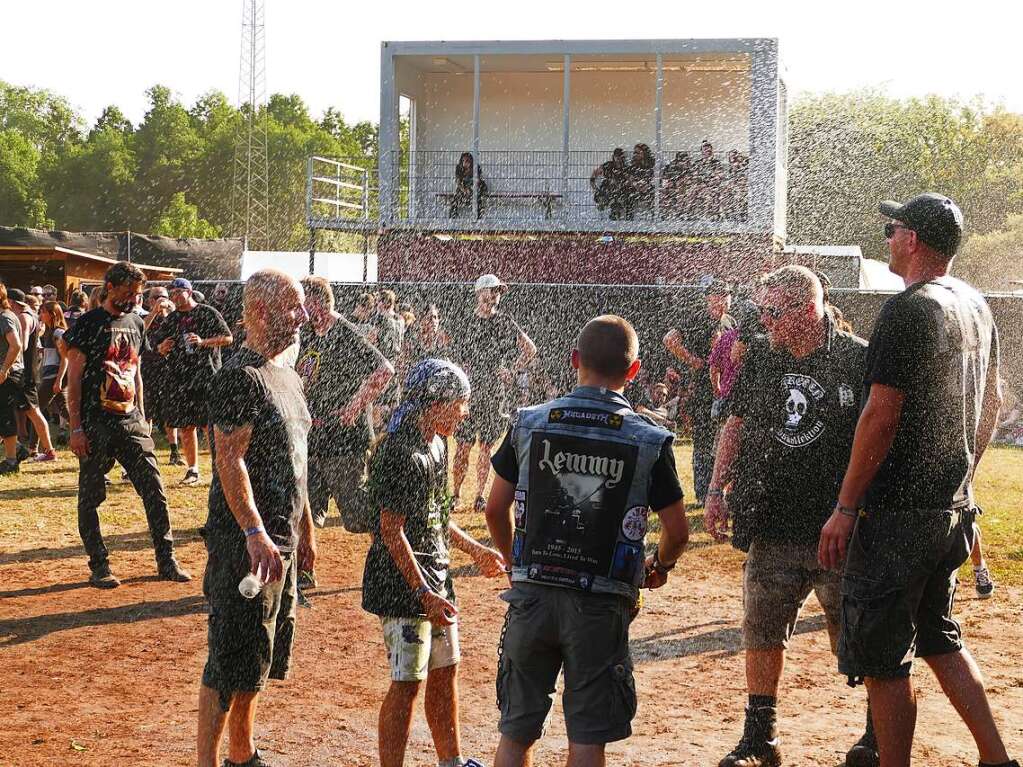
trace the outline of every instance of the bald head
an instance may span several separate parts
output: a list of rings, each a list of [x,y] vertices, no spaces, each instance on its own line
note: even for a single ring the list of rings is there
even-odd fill
[[[301,285],[292,277],[276,269],[265,269],[253,273],[246,282],[243,294],[243,313],[248,345],[254,346],[266,356],[273,356],[285,349],[297,339],[297,332],[309,317],[304,308],[304,292]]]
[[[821,281],[815,273],[806,267],[797,265],[788,265],[779,268],[768,274],[764,281],[764,288],[769,291],[776,291],[789,303],[801,306],[814,305],[817,316],[823,316],[824,291]]]
[[[629,370],[638,357],[639,347],[638,337],[631,323],[621,317],[614,315],[603,315],[590,320],[580,332],[576,346],[579,358],[580,368],[607,379],[624,381]]]

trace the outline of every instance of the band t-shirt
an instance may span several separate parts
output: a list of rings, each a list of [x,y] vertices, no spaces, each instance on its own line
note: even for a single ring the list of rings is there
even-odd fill
[[[41,338],[41,349],[42,353],[40,365],[40,380],[47,381],[56,378],[60,367],[60,352],[57,345],[65,334],[65,330],[61,328],[52,328],[45,331]]]
[[[461,336],[455,339],[453,352],[457,362],[467,374],[472,388],[472,399],[480,403],[491,401],[496,408],[503,393],[503,385],[497,373],[498,368],[510,368],[518,355],[518,337],[522,331],[517,323],[507,314],[499,312],[483,318],[474,312],[464,323]]]
[[[139,370],[141,355],[146,346],[143,319],[133,312],[114,317],[101,306],[82,315],[73,328],[64,335],[64,342],[70,348],[77,348],[85,355],[85,362],[82,378],[81,415],[84,426],[101,420],[112,421],[137,414],[136,391],[136,374]]]
[[[370,500],[375,529],[373,540],[367,555],[363,580],[363,609],[378,615],[394,617],[416,617],[425,614],[421,602],[396,565],[379,532],[380,513],[384,509],[404,518],[404,532],[424,581],[431,590],[449,601],[454,601],[454,589],[449,570],[450,562],[448,527],[451,502],[447,492],[447,456],[445,441],[438,434],[428,441],[424,440],[415,419],[407,418],[396,432],[387,436],[377,449],[370,466],[369,479]]]
[[[865,399],[872,384],[886,385],[904,393],[900,419],[891,448],[867,491],[866,504],[873,508],[904,509],[948,509],[972,503],[971,482],[977,431],[986,387],[997,385],[1000,357],[998,332],[986,300],[968,284],[948,276],[912,285],[885,303],[874,326],[867,363]]]
[[[213,378],[208,388],[210,425],[226,434],[246,426],[252,426],[251,438],[244,459],[253,494],[253,499],[267,533],[282,552],[292,551],[296,545],[298,528],[307,500],[307,441],[311,420],[304,399],[301,380],[292,368],[273,364],[253,350],[243,346]],[[239,532],[239,527],[229,507],[215,460],[216,443],[213,439],[214,474],[210,490],[207,529]]]
[[[4,365],[10,346],[6,336],[12,332],[17,338],[21,339],[21,327],[17,316],[11,310],[0,311],[0,365]],[[23,355],[19,353],[11,364],[9,372],[22,370],[24,367]]]
[[[784,350],[772,350],[765,341],[759,340],[749,349],[731,394],[731,414],[743,419],[735,476],[734,503],[755,509],[753,537],[774,542],[809,544],[817,542],[822,528],[834,508],[848,462],[860,407],[860,383],[865,369],[866,341],[835,329],[829,318],[826,344],[804,358],[797,359]]]
[[[318,455],[355,453],[361,455],[369,447],[372,436],[368,407],[353,426],[345,427],[340,423],[338,412],[347,406],[367,378],[386,361],[385,357],[361,335],[356,327],[343,317],[339,317],[323,336],[318,335],[308,323],[302,328],[300,352],[295,368],[304,384],[306,397],[313,425],[310,435],[310,451]]]
[[[194,346],[185,342],[184,336],[192,332],[202,339],[231,335],[230,329],[220,313],[212,307],[204,304],[199,304],[187,312],[173,311],[162,320],[157,330],[151,333],[151,342],[154,348],[167,338],[174,338],[175,345],[166,357],[167,371],[173,381],[192,383],[208,381],[221,367],[221,351],[219,347]]]

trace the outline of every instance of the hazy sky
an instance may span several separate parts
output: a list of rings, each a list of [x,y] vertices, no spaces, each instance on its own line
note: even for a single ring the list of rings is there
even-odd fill
[[[379,50],[382,40],[435,40],[777,37],[790,93],[883,86],[894,96],[937,94],[969,98],[978,94],[1023,113],[1023,82],[1018,61],[1021,11],[1014,1],[976,0],[968,4],[930,1],[828,3],[779,0],[725,0],[721,2],[615,2],[563,0],[372,2],[361,0],[266,0],[268,81],[270,92],[299,93],[317,117],[330,105],[340,109],[348,120],[378,119]],[[0,54],[0,80],[48,88],[65,96],[92,122],[107,104],[118,104],[135,123],[142,119],[146,104],[144,90],[156,83],[166,84],[188,105],[207,90],[219,89],[236,101],[242,0],[92,0],[5,0],[0,10],[4,31]]]

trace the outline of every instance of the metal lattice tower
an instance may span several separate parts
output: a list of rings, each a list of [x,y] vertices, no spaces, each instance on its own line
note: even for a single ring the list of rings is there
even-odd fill
[[[243,115],[243,121],[235,142],[232,197],[232,233],[246,237],[246,247],[252,249],[269,249],[269,181],[267,147],[267,101],[264,0],[242,0],[242,26],[238,94],[238,106]]]

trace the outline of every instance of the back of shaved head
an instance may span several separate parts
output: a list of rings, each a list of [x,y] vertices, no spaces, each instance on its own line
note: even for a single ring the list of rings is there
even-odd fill
[[[632,325],[624,318],[609,314],[599,316],[589,321],[580,332],[576,345],[579,355],[580,366],[605,378],[623,378],[630,367],[637,358],[639,351],[638,337]]]
[[[246,282],[243,294],[243,305],[246,310],[258,303],[265,304],[289,288],[294,289],[300,286],[290,275],[276,269],[269,268],[260,270],[252,274]]]

